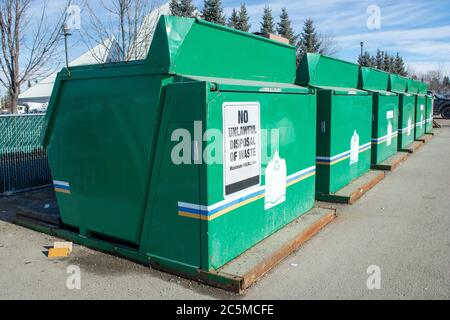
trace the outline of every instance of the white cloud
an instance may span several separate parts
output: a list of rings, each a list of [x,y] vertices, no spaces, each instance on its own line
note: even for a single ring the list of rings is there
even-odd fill
[[[434,70],[439,70],[445,75],[450,76],[450,61],[442,61],[438,62],[434,61],[415,61],[417,62],[413,62],[406,64],[409,66],[417,73],[419,74],[423,74],[429,71]]]
[[[430,40],[435,39],[450,39],[450,25],[446,26],[424,28],[396,30],[382,31],[377,31],[354,34],[347,35],[338,37],[337,39],[344,42],[364,40],[368,41],[381,42],[389,42],[398,41],[413,40],[418,41],[426,39]]]
[[[251,19],[252,31],[259,30],[264,7],[268,4],[272,9],[277,22],[282,7],[287,7],[296,32],[300,32],[305,19],[310,17],[315,20],[318,31],[334,34],[339,50],[338,56],[351,61],[355,61],[359,52],[359,41],[365,41],[365,48],[373,52],[378,48],[394,53],[398,51],[404,56],[406,61],[419,71],[424,71],[428,68],[435,70],[440,62],[450,65],[449,58],[444,58],[450,55],[450,0],[398,0],[394,2],[390,0],[304,0],[300,1],[284,0],[246,0],[247,8]],[[381,8],[382,27],[381,31],[368,31],[366,24],[368,16],[366,11],[367,7],[374,4]],[[227,16],[229,16],[233,7],[239,7],[241,1],[236,0],[230,1],[222,0]],[[51,8],[56,14],[64,1],[50,1]],[[201,10],[203,6],[203,0],[194,0],[194,4]]]
[[[445,57],[450,56],[450,0],[398,0],[394,2],[390,0],[304,0],[300,1],[284,0],[246,0],[247,8],[251,19],[252,31],[259,30],[264,7],[268,4],[272,9],[277,22],[282,7],[288,9],[295,31],[299,33],[306,18],[314,18],[318,31],[333,34],[340,50],[338,56],[348,60],[355,61],[359,52],[359,42],[364,40],[366,49],[372,52],[379,48],[394,53],[398,51],[403,55],[406,61],[420,69],[435,68],[437,62],[450,59]],[[382,27],[381,31],[368,31],[366,24],[368,16],[366,11],[367,7],[374,4],[381,8]],[[233,7],[239,7],[241,1],[236,0],[230,1],[222,0],[228,17]],[[58,1],[50,0],[51,11],[57,14],[64,1]],[[203,0],[193,0],[200,10],[203,6]],[[98,0],[88,0],[94,2]]]

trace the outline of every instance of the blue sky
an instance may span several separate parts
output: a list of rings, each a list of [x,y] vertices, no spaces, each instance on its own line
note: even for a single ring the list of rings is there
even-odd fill
[[[288,9],[296,31],[300,32],[305,19],[309,17],[316,21],[317,28],[320,32],[332,34],[335,39],[338,49],[337,57],[351,61],[355,61],[360,51],[360,42],[363,41],[367,50],[374,52],[379,48],[394,53],[398,51],[413,68],[420,72],[432,69],[443,68],[446,74],[450,74],[450,0],[399,0],[395,1],[377,0],[364,1],[344,0],[310,0],[294,1],[280,0],[264,1],[252,0],[246,2],[252,19],[252,29],[259,29],[259,22],[264,6],[269,5],[277,16],[283,6]],[[381,11],[381,30],[369,30],[367,26],[368,15],[367,8],[372,5],[377,5]],[[240,1],[224,1],[227,13],[231,11],[232,6],[239,6]]]
[[[304,0],[300,1],[278,0],[263,1],[259,0],[247,0],[246,4],[251,17],[252,31],[257,31],[260,26],[259,22],[265,5],[271,6],[277,20],[282,7],[286,7],[290,14],[295,31],[299,33],[306,18],[312,18],[316,23],[318,31],[333,35],[338,49],[337,57],[351,61],[355,61],[360,51],[360,41],[364,41],[366,49],[374,53],[377,48],[394,53],[398,51],[412,68],[418,72],[423,72],[434,69],[441,69],[446,75],[450,74],[450,0],[399,0],[395,1],[379,0]],[[372,5],[377,5],[381,11],[381,30],[370,30],[367,26],[368,15],[367,8]],[[242,0],[222,1],[228,17],[233,7],[239,7]],[[75,57],[86,49],[81,45],[71,48],[71,59]],[[52,11],[56,13],[62,1],[51,1]],[[200,10],[203,5],[203,0],[193,0]],[[72,42],[76,42],[78,32],[74,32]]]

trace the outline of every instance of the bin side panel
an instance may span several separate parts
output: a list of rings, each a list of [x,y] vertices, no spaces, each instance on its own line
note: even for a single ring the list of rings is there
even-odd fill
[[[426,133],[431,133],[433,130],[433,100],[432,96],[427,96],[426,101],[426,127],[425,129]]]
[[[418,139],[422,137],[425,133],[426,117],[426,97],[422,95],[416,95],[416,103],[415,130],[415,138]]]
[[[370,170],[371,156],[372,111],[372,96],[334,95],[332,99],[331,116],[332,129],[331,136],[331,145],[330,150],[331,158],[328,165],[330,166],[330,193],[335,193],[353,180],[359,177]]]
[[[224,182],[224,164],[212,164],[207,166],[207,203],[213,211],[217,203],[222,203],[220,210],[211,212],[210,220],[203,223],[208,224],[208,264],[204,267],[215,270],[296,218],[305,213],[313,207],[315,195],[315,161],[316,147],[315,140],[316,132],[315,128],[316,118],[316,95],[243,93],[233,92],[222,92],[220,93],[211,93],[208,108],[208,129],[222,128],[224,113],[224,103],[231,103],[243,104],[256,102],[260,104],[260,119],[261,129],[265,131],[261,139],[261,185],[235,194],[229,197],[225,197]],[[286,166],[286,175],[285,200],[273,207],[267,206],[268,185],[273,184],[273,180],[266,180],[266,171],[275,165],[269,163],[274,159],[276,150]],[[234,201],[235,197],[239,200]]]
[[[396,95],[384,95],[376,93],[374,96],[374,107],[373,105],[374,121],[372,127],[372,164],[379,164],[393,155],[397,152],[398,142],[398,124],[399,118],[398,113],[399,97]]]
[[[140,76],[120,77],[110,78],[93,78],[65,81],[59,95],[58,105],[53,116],[55,119],[47,145],[50,165],[55,183],[62,221],[67,224],[79,228],[82,234],[94,233],[135,244],[139,243],[141,225],[143,214],[151,154],[151,148],[155,133],[155,125],[158,115],[158,103],[161,78]]]
[[[411,95],[400,94],[399,107],[399,127],[398,148],[402,150],[406,149],[410,144],[414,142],[415,122],[415,97]]]

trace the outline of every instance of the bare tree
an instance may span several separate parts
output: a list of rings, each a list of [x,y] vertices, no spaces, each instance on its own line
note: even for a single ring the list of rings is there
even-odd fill
[[[319,33],[319,38],[321,42],[321,50],[324,55],[332,56],[336,55],[339,51],[340,50],[337,44],[333,35],[334,34],[328,33]]]
[[[416,72],[414,68],[408,65],[408,77],[421,81],[425,82],[429,84],[429,90],[436,92],[441,92],[445,91],[444,79],[446,74],[446,65],[442,62],[437,63],[437,68],[422,72]]]
[[[421,77],[425,82],[429,83],[429,89],[433,91],[439,92],[442,91],[443,87],[442,85],[444,76],[441,68],[434,70],[430,70],[425,73],[421,75]]]
[[[157,11],[159,0],[99,0],[97,4],[99,8],[93,7],[92,2],[87,0],[84,5],[86,9],[88,23],[88,27],[83,29],[82,34],[82,38],[86,45],[90,48],[100,45],[109,51],[112,39],[118,42],[118,60],[123,61],[127,61],[141,59],[147,53],[150,40],[156,26],[159,15]],[[102,57],[93,52],[94,58],[100,62],[104,62]],[[153,11],[152,15],[148,14]]]
[[[406,70],[407,75],[406,76],[413,79],[417,79],[419,78],[419,74],[413,66],[409,65],[407,67],[407,72]]]
[[[66,10],[63,11],[57,22],[52,24],[48,23],[47,11],[48,5],[48,0],[41,1],[39,8],[41,12],[35,20],[31,19],[30,14],[30,8],[34,4],[34,0],[0,0],[0,36],[1,40],[0,69],[0,84],[4,86],[7,90],[9,98],[9,103],[12,113],[17,113],[17,104],[22,85],[26,84],[31,79],[49,75],[52,71],[50,66],[53,65],[57,57],[57,51],[61,34],[61,27],[65,20]],[[35,7],[32,11],[36,12]]]

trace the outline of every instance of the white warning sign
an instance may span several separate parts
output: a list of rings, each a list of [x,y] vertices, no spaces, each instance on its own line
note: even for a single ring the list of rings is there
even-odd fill
[[[223,103],[223,117],[224,169],[224,195],[229,196],[247,189],[260,185],[261,177],[261,141],[260,112],[260,106],[259,102],[245,102],[241,103]]]

